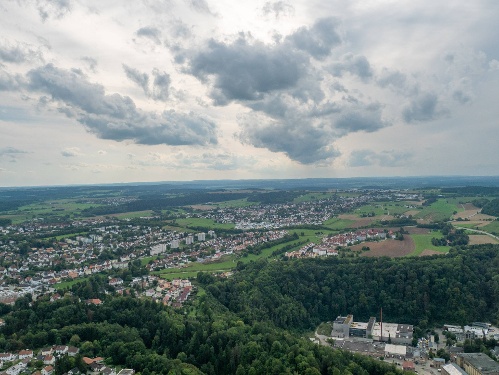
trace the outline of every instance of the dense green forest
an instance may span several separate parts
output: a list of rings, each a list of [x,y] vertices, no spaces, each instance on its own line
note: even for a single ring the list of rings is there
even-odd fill
[[[214,282],[205,276],[200,280],[206,284],[206,289],[226,307],[240,316],[249,324],[269,320],[279,327],[290,329],[311,329],[322,321],[328,321],[339,315],[352,313],[358,320],[366,320],[371,316],[378,316],[382,307],[386,321],[414,324],[423,329],[430,325],[447,323],[466,324],[475,321],[497,321],[499,308],[499,246],[483,245],[454,249],[446,256],[395,259],[383,258],[310,259],[275,262],[263,260],[248,265],[238,264],[239,271],[232,280]]]
[[[391,365],[365,357],[313,344],[308,340],[276,327],[267,320],[247,324],[208,295],[199,298],[188,314],[150,301],[136,298],[105,295],[99,292],[103,284],[103,278],[93,277],[86,282],[73,287],[73,293],[55,302],[50,302],[47,298],[31,303],[30,296],[19,299],[13,308],[0,304],[0,310],[6,322],[0,334],[0,351],[13,351],[25,348],[35,348],[55,344],[70,344],[80,348],[79,356],[101,356],[107,358],[108,363],[132,368],[143,374],[281,374],[398,374],[402,372]],[[101,306],[88,305],[77,295],[92,292],[106,300]]]
[[[495,199],[483,205],[482,209],[482,213],[494,216],[499,216],[499,199]]]

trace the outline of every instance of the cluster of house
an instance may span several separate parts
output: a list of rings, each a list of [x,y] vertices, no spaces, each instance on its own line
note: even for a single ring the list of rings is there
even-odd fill
[[[317,199],[298,203],[280,204],[264,204],[241,207],[233,207],[219,208],[214,211],[206,211],[205,213],[196,215],[199,217],[208,218],[220,223],[235,223],[237,229],[251,230],[258,229],[275,229],[299,225],[320,225],[325,221],[329,219],[336,213],[345,211],[367,202],[374,197],[368,193],[353,197],[342,197],[338,196],[333,199]]]
[[[141,292],[141,295],[151,298],[157,302],[174,307],[180,307],[187,301],[193,290],[193,287],[190,281],[186,279],[174,279],[170,281],[154,276],[144,276],[141,278],[133,278],[131,285],[133,287],[140,288]],[[112,279],[108,283],[116,282],[116,279]],[[122,293],[126,290],[124,289],[120,289]]]
[[[63,355],[74,356],[78,353],[79,349],[73,346],[58,345],[46,348],[40,350],[36,355],[33,350],[28,349],[19,351],[18,353],[0,353],[0,367],[3,368],[10,364],[7,368],[0,372],[1,375],[18,375],[23,372],[25,372],[30,362],[34,360],[43,362],[44,366],[41,371],[36,372],[36,375],[51,375],[54,371],[55,362],[58,357]]]
[[[74,356],[79,353],[79,349],[73,346],[58,345],[41,349],[36,355],[33,350],[22,350],[17,353],[0,353],[0,367],[3,368],[7,366],[7,368],[0,372],[0,375],[18,375],[22,373],[29,373],[30,365],[34,361],[39,361],[43,363],[42,370],[33,371],[31,375],[54,375],[56,359],[63,355]],[[122,369],[118,371],[112,367],[106,366],[103,362],[104,359],[100,357],[94,358],[83,357],[84,364],[87,365],[88,371],[87,373],[93,375],[135,375],[134,369]],[[77,367],[68,371],[65,375],[77,375],[82,373]]]
[[[493,330],[491,332],[490,324],[482,322],[474,322],[470,325],[459,326],[446,324],[444,326],[444,330],[453,333],[456,337],[456,342],[463,342],[467,339],[473,340],[474,339],[481,339],[486,338],[491,335],[495,340],[499,340],[499,333],[494,333]]]
[[[108,285],[113,286],[118,294],[124,295],[129,294],[131,289],[135,290],[136,295],[150,298],[159,303],[175,307],[181,307],[184,302],[187,301],[193,291],[193,286],[189,280],[185,279],[174,279],[170,281],[150,275],[139,277],[135,277],[128,285],[119,277],[109,278]],[[49,292],[51,303],[62,298],[60,294],[51,290]],[[87,305],[101,305],[103,301],[96,298],[85,300]],[[0,319],[0,325],[2,324]]]
[[[401,192],[378,190],[380,191],[362,191],[354,190],[355,196],[336,196],[326,199],[317,199],[298,203],[282,204],[266,204],[254,205],[243,207],[232,207],[220,208],[200,214],[192,215],[196,217],[208,218],[220,223],[236,223],[236,229],[252,230],[257,229],[276,229],[299,225],[321,225],[325,221],[329,219],[336,213],[344,212],[373,200],[403,200],[418,199],[417,195]]]
[[[386,232],[382,229],[367,229],[324,237],[321,244],[310,243],[305,245],[299,249],[295,251],[286,252],[285,255],[289,258],[298,258],[324,256],[334,256],[338,255],[338,247],[350,246],[356,243],[360,243],[365,241],[382,240],[389,238],[394,238],[394,233],[390,230]]]
[[[199,243],[199,248],[186,251],[167,253],[161,258],[152,261],[146,266],[150,271],[168,268],[176,268],[185,266],[188,262],[196,261],[200,262],[213,261],[220,259],[223,255],[227,255],[239,252],[250,246],[258,245],[266,242],[280,239],[289,234],[289,232],[284,230],[275,230],[263,232],[247,232],[240,234],[236,234],[225,237],[217,237],[213,231],[212,238]],[[209,255],[206,253],[208,248],[210,251]]]

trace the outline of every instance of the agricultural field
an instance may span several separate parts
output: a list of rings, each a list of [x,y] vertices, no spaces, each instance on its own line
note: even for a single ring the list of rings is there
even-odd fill
[[[431,238],[441,238],[442,234],[439,232],[432,232],[428,234],[421,234],[403,235],[412,237],[414,244],[414,251],[408,255],[413,256],[418,256],[422,254],[425,250],[429,250],[434,251],[440,253],[447,253],[451,247],[445,246],[434,246],[431,242]]]
[[[131,212],[116,214],[106,215],[108,216],[112,216],[116,217],[120,219],[131,219],[143,217],[149,217],[153,216],[153,212],[151,210],[147,210],[145,211],[139,211]]]
[[[476,234],[470,233],[469,236],[469,243],[470,245],[491,244],[499,244],[499,240],[496,239],[490,236],[483,234]]]
[[[499,221],[497,220],[493,221],[492,221],[488,224],[480,228],[480,229],[493,234],[497,236],[499,236]]]
[[[403,214],[409,210],[411,210],[411,208],[406,207],[407,204],[396,202],[378,202],[372,204],[363,206],[358,208],[353,212],[359,216],[359,217],[363,217],[374,213],[375,216],[382,220],[384,216],[392,215],[398,215]]]
[[[463,207],[454,203],[448,203],[446,199],[439,199],[429,206],[424,206],[415,217],[426,222],[437,221],[445,221],[449,220],[453,216],[454,212],[459,212],[464,211]]]
[[[355,220],[341,218],[345,215],[340,215],[340,217],[338,217],[332,218],[324,222],[323,225],[324,226],[332,230],[343,230],[349,228],[353,227],[351,226],[357,221]]]
[[[171,224],[182,227],[203,227],[213,229],[234,229],[235,225],[232,223],[217,223],[211,219],[203,218],[180,218],[175,220],[175,222]]]
[[[81,203],[81,199],[61,199],[59,200],[51,200],[29,204],[27,205],[21,206],[16,210],[7,211],[0,214],[0,218],[11,219],[14,224],[21,223],[36,218],[53,218],[66,216],[73,217],[80,216],[80,212],[85,209],[92,207],[97,207],[101,205],[93,203]]]
[[[335,193],[323,192],[316,192],[312,193],[308,193],[298,197],[293,200],[293,203],[298,203],[311,201],[315,200],[328,199],[332,197]]]
[[[380,257],[384,256],[393,257],[403,257],[409,255],[413,252],[415,247],[413,239],[409,235],[404,235],[404,240],[400,241],[399,240],[389,239],[382,241],[365,242],[357,245],[352,246],[351,249],[355,251],[361,251],[362,247],[368,246],[370,250],[360,252],[361,256],[370,257]]]
[[[339,216],[340,219],[349,221],[349,223],[345,229],[352,230],[359,228],[373,226],[379,221],[379,218],[373,217],[359,217],[355,214],[343,214]],[[385,218],[389,219],[392,217],[387,217]]]

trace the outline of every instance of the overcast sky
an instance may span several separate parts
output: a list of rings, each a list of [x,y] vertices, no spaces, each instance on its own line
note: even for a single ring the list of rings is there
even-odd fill
[[[311,0],[289,1],[165,0],[5,0],[0,2],[0,186],[220,179],[443,175],[499,175],[499,0],[410,0]]]

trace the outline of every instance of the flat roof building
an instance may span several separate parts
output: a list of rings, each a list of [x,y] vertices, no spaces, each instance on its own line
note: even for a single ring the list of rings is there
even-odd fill
[[[376,322],[373,326],[372,333],[372,339],[379,341],[390,341],[395,344],[403,344],[407,345],[412,344],[413,334],[413,327],[412,325],[392,323],[383,323],[381,328],[381,323]]]
[[[457,357],[457,363],[464,371],[470,375],[499,375],[499,364],[483,353],[460,353]]]

